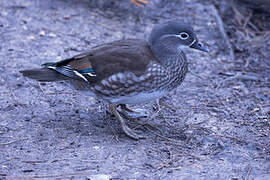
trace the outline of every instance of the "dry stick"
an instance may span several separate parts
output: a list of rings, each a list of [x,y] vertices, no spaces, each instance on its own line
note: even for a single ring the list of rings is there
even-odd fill
[[[205,78],[196,73],[192,71],[188,70],[188,72],[196,77],[198,77],[200,79],[205,80]]]
[[[247,173],[247,177],[246,175],[245,180],[248,180],[249,179],[250,171],[251,173],[251,168],[250,166]]]
[[[157,98],[156,103],[158,107],[158,110],[148,119],[150,120],[154,119],[160,112],[162,110],[161,107],[160,103],[160,99],[158,99]]]
[[[27,140],[29,139],[27,138],[23,139],[21,139],[8,142],[4,143],[0,143],[0,147],[2,144],[2,146],[7,145],[9,145],[20,141]]]
[[[227,35],[226,31],[225,31],[223,22],[218,12],[217,8],[213,5],[210,6],[212,10],[213,11],[216,18],[220,33],[222,34],[223,39],[224,39],[227,46],[229,50],[230,56],[233,62],[235,60],[235,56],[233,48]]]
[[[70,177],[75,177],[86,176],[91,175],[92,172],[88,171],[90,172],[77,173],[73,173],[59,174],[55,174],[41,175],[37,175],[21,176],[4,176],[5,178],[10,179],[39,179],[48,178],[52,179],[53,177],[53,179],[60,178],[62,179]]]
[[[235,73],[237,74],[233,76],[223,80],[223,81],[220,82],[216,88],[217,89],[218,89],[226,82],[234,80],[238,80],[249,81],[257,81],[261,80],[257,77],[252,75],[239,73]]]
[[[172,142],[176,143],[178,145],[182,146],[184,145],[180,142],[182,141],[178,141],[168,137],[162,135],[154,131],[148,127],[146,127],[146,128],[157,136],[169,141]]]
[[[250,12],[244,22],[243,27],[245,30],[253,14],[251,13],[253,12]]]
[[[34,160],[24,160],[26,161],[22,161],[20,162],[32,164],[41,163],[48,163],[48,161]]]
[[[239,25],[241,25],[241,20],[246,21],[247,19],[247,24],[255,30],[256,32],[260,30],[255,26],[257,25],[255,25],[250,21],[249,21],[252,16],[252,15],[251,13],[251,17],[246,19],[242,13],[240,13],[236,7],[234,2],[232,1],[231,0],[231,5],[232,9],[236,15],[236,17],[239,17],[238,20],[237,19]]]

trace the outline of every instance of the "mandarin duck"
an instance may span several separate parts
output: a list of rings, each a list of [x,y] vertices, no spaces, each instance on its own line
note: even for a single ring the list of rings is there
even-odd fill
[[[109,103],[110,109],[119,122],[124,133],[135,140],[143,137],[127,126],[124,116],[129,116],[129,113],[138,115],[137,117],[145,116],[144,112],[136,112],[128,108],[125,104],[137,104],[144,103],[161,98],[180,85],[184,79],[188,69],[188,65],[186,56],[182,50],[183,46],[206,52],[209,50],[200,44],[194,31],[189,25],[183,24],[181,20],[172,20],[155,26],[150,35],[148,41],[140,39],[129,39],[116,41],[96,46],[89,51],[61,61],[45,63],[42,68],[26,70],[20,71],[23,75],[41,82],[62,81],[67,81],[71,83],[75,89],[88,95],[103,99]]]

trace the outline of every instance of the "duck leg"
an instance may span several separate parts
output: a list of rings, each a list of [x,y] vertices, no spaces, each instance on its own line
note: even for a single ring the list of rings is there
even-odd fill
[[[120,106],[122,111],[120,112],[123,113],[124,116],[132,118],[141,118],[148,117],[149,115],[149,113],[144,109],[139,109],[141,108],[133,110],[126,106],[128,105],[124,104],[120,104]]]
[[[115,116],[119,122],[121,126],[121,127],[125,134],[131,138],[135,139],[136,140],[137,140],[141,138],[142,138],[144,137],[137,134],[131,129],[127,126],[125,120],[122,118],[117,110],[117,106],[119,105],[115,104],[111,104],[109,105],[110,109]]]

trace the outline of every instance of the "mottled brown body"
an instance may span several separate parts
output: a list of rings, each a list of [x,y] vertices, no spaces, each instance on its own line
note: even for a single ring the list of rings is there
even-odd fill
[[[170,66],[165,67],[155,61],[150,61],[148,65],[144,74],[138,76],[134,73],[130,72],[121,72],[108,77],[104,79],[100,82],[95,84],[96,85],[90,88],[95,94],[114,103],[114,99],[118,99],[117,103],[121,103],[121,96],[128,96],[132,97],[130,100],[129,104],[133,104],[132,102],[133,98],[136,98],[138,94],[143,93],[151,95],[151,93],[161,91],[164,96],[168,92],[180,85],[184,79],[187,71],[187,63],[185,59],[180,60],[175,60],[175,62],[172,62]],[[144,98],[140,101],[144,102]],[[150,96],[149,99],[153,99]],[[154,99],[158,97],[153,97]],[[138,103],[138,100],[135,101]]]

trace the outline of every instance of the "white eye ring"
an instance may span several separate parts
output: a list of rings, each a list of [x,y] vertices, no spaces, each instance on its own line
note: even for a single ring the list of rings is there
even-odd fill
[[[179,37],[183,40],[185,40],[189,38],[189,34],[185,32],[181,32],[179,35]]]

